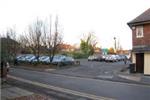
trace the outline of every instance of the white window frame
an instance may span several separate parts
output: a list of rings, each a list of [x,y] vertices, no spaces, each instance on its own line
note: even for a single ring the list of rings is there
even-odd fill
[[[137,38],[141,38],[145,36],[142,34],[144,34],[143,31],[143,26],[136,26],[136,36]],[[139,32],[140,32],[140,33],[139,34]]]

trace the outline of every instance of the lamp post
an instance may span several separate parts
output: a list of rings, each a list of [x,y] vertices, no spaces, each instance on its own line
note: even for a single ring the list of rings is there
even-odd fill
[[[114,44],[115,54],[116,52],[116,37],[114,37]]]

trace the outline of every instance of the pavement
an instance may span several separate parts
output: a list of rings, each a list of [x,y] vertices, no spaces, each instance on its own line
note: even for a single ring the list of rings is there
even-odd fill
[[[9,100],[7,99],[11,100],[15,99],[19,97],[28,96],[35,94],[34,93],[20,88],[16,87],[13,86],[6,83],[4,83],[3,85],[2,83],[1,90],[1,100]]]
[[[126,71],[120,72],[122,71],[118,72],[118,77],[119,77],[126,80],[133,81],[133,83],[145,84],[150,85],[150,76],[149,75],[145,75],[141,73],[130,73],[128,68]]]
[[[1,96],[0,100],[56,100],[52,98],[45,95],[38,94],[27,90],[19,87],[17,86],[15,86],[11,84],[8,82],[10,80],[6,79],[8,80],[2,84],[1,85],[0,90],[1,88],[1,95],[0,96]]]

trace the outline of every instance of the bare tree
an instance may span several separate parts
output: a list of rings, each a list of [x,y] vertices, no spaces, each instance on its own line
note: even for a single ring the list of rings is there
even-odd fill
[[[58,31],[58,16],[56,16],[55,23],[55,30],[53,34],[52,33],[52,21],[50,16],[49,32],[47,44],[48,44],[48,52],[50,60],[50,62],[52,62],[55,55],[58,50],[59,43],[60,45],[62,42],[62,36]]]
[[[24,35],[22,34],[20,35],[18,41],[20,44],[21,49],[21,53],[27,53],[28,52],[29,53],[30,52],[29,49],[30,42],[28,38],[28,35],[24,33]]]
[[[43,36],[47,37],[45,39],[47,40],[42,43],[45,44],[47,46],[49,58],[50,58],[50,61],[51,63],[55,55],[58,50],[59,43],[60,45],[62,42],[62,34],[59,33],[58,28],[58,16],[56,16],[55,23],[55,27],[54,25],[55,30],[53,34],[52,31],[52,18],[50,15],[49,25],[48,23],[47,27],[44,28],[44,32],[42,33],[46,34]]]
[[[36,23],[33,24],[29,26],[28,31],[26,34],[20,37],[20,41],[22,44],[23,45],[30,48],[35,56],[37,56],[37,60],[39,57],[40,51],[40,47],[44,48],[46,49],[50,59],[50,62],[52,62],[53,58],[55,55],[58,49],[59,44],[61,44],[62,40],[62,36],[59,32],[58,25],[58,16],[56,16],[55,23],[55,27],[54,25],[55,30],[56,31],[52,32],[52,18],[50,15],[50,19],[49,22],[45,21],[37,20]]]
[[[26,34],[25,39],[26,41],[27,39],[28,44],[27,42],[28,47],[32,50],[33,54],[36,56],[38,61],[39,61],[40,50],[41,42],[41,36],[43,29],[43,21],[37,19],[37,20],[34,24],[30,25],[29,24],[28,30],[28,34]]]
[[[48,33],[47,35],[48,32],[46,23],[43,24],[43,29],[41,37],[41,45],[45,47],[46,49],[47,47],[47,37]]]

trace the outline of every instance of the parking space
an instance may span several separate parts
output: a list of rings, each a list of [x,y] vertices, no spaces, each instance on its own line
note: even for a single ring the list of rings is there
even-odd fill
[[[76,76],[86,77],[95,78],[113,78],[120,70],[129,66],[129,64],[124,64],[124,62],[123,61],[117,62],[111,63],[113,62],[102,62],[96,61],[98,62],[94,61],[89,61],[86,59],[78,59],[80,62],[80,66],[76,67],[72,67],[67,69],[63,69],[52,71],[54,73],[67,75]]]

